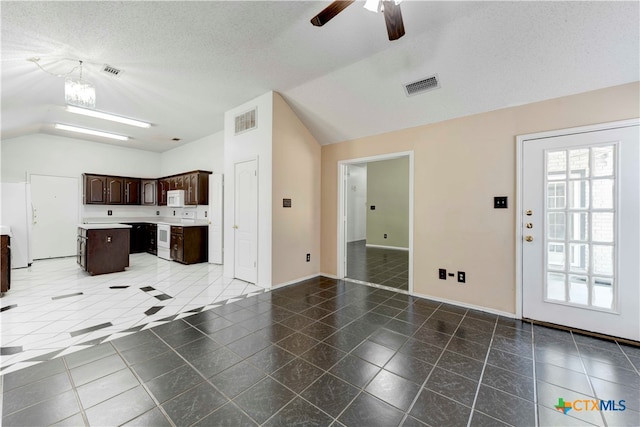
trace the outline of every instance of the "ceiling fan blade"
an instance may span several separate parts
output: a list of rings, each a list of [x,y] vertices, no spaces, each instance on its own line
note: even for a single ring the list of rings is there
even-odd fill
[[[400,4],[397,4],[393,1],[383,1],[384,13],[385,20],[388,34],[389,40],[396,40],[403,36],[405,33],[403,21],[400,6]]]
[[[347,0],[345,1],[341,0],[339,1],[335,1],[325,8],[319,14],[312,18],[310,22],[315,26],[322,26],[355,1],[356,0]]]

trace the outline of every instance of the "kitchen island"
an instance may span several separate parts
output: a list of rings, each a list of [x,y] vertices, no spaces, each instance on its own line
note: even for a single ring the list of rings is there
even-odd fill
[[[129,265],[130,225],[113,223],[105,223],[101,224],[78,224],[77,247],[77,261],[81,268],[92,275],[104,274],[113,272],[124,271]]]

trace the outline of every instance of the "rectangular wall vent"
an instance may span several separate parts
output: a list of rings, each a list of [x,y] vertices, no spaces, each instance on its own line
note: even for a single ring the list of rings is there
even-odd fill
[[[122,70],[118,69],[107,64],[105,64],[102,70],[103,72],[112,76],[119,76],[122,72]]]
[[[241,133],[249,131],[257,127],[257,119],[256,121],[257,113],[257,107],[244,113],[235,116],[235,135],[241,134]]]
[[[432,90],[436,89],[440,87],[440,86],[437,74],[429,77],[418,80],[404,85],[404,89],[407,96],[411,96],[426,92]]]

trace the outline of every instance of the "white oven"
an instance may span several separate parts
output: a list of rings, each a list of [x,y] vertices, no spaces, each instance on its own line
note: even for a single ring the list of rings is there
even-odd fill
[[[164,259],[169,260],[171,259],[170,252],[171,226],[167,224],[163,224],[159,223],[157,226],[157,256]]]

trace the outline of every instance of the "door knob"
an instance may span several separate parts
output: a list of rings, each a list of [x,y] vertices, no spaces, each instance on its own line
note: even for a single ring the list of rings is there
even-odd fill
[[[525,240],[528,242],[532,242],[533,240],[533,236],[529,235],[527,235],[526,237],[525,235]]]
[[[529,229],[533,228],[533,224],[531,223],[526,223],[526,225],[525,225],[527,229]]]
[[[526,210],[525,213],[528,217],[529,216],[533,215],[533,211],[530,209],[528,210]]]
[[[238,229],[239,227],[236,225],[233,226],[234,229]]]

